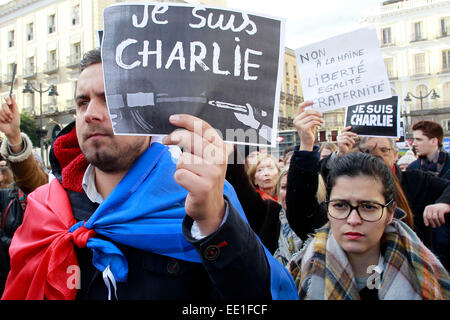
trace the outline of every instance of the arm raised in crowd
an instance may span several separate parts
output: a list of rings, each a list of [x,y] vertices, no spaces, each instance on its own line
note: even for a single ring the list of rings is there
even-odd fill
[[[226,176],[226,180],[232,185],[235,190],[251,227],[260,238],[263,243],[273,255],[278,246],[278,239],[280,226],[279,214],[282,206],[276,201],[269,199],[263,199],[250,182],[248,175],[245,169],[244,161],[241,157],[235,146],[228,162]],[[230,159],[233,155],[234,157]]]
[[[5,101],[0,109],[0,131],[4,132],[6,137],[1,146],[1,154],[8,161],[13,172],[16,184],[21,190],[27,194],[31,192],[38,187],[48,182],[48,174],[42,168],[40,164],[34,157],[32,151],[32,145],[31,141],[26,134],[20,132],[20,115],[19,110],[14,97],[4,97]]]
[[[321,113],[315,110],[304,110],[313,103],[311,102],[305,102],[300,104],[298,114],[294,120],[294,124],[299,134],[301,145],[294,148],[294,153],[291,159],[287,181],[287,187],[286,202],[287,210],[286,214],[289,224],[296,234],[303,240],[317,228],[323,225],[327,220],[326,209],[318,203],[317,193],[319,182],[319,157],[318,147],[314,147],[314,143],[316,132],[316,128],[323,123],[323,117]]]

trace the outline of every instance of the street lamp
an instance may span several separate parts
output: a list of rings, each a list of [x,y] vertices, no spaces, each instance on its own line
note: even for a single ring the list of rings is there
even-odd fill
[[[419,96],[415,96],[415,95],[409,92],[407,94],[405,98],[404,99],[405,102],[410,102],[412,101],[411,97],[415,98],[420,100],[421,116],[422,121],[423,119],[423,100],[427,98],[431,95],[431,99],[435,99],[440,98],[440,97],[435,90],[436,89],[431,89],[429,92],[424,95],[422,95],[422,90],[419,90]],[[406,132],[406,125],[405,127],[405,134]],[[405,124],[409,127],[408,123]],[[406,117],[406,112],[405,115]]]
[[[54,85],[50,85],[45,91],[42,87],[42,83],[39,83],[39,88],[35,88],[29,81],[27,81],[23,90],[23,93],[29,93],[38,92],[40,96],[40,106],[39,127],[36,131],[36,133],[40,141],[41,157],[43,162],[45,163],[44,157],[43,146],[43,139],[47,134],[47,130],[43,128],[43,122],[42,124],[43,119],[42,114],[42,94],[48,91],[48,95],[51,96],[58,96],[58,92],[56,90],[56,86]]]
[[[411,102],[411,96],[416,99],[420,99],[421,109],[422,112],[423,108],[423,100],[427,98],[432,94],[431,99],[436,99],[441,97],[436,93],[435,89],[431,89],[429,92],[424,95],[422,95],[422,91],[420,89],[419,94],[419,96],[418,97],[408,91],[407,95],[404,100],[406,102]]]

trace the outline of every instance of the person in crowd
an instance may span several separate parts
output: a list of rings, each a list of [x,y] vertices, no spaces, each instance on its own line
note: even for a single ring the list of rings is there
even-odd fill
[[[443,142],[444,134],[443,129],[439,123],[427,120],[416,122],[412,127],[414,140],[413,145],[417,153],[418,159],[409,165],[407,170],[411,170],[418,169],[430,172],[442,178],[450,179],[450,158],[447,152],[443,148]]]
[[[287,270],[273,258],[248,225],[233,188],[225,181],[226,161],[225,144],[214,129],[204,121],[189,115],[171,115],[170,124],[180,128],[164,138],[163,144],[153,141],[147,136],[114,136],[106,103],[100,49],[95,49],[86,53],[82,59],[75,97],[76,103],[76,120],[62,130],[53,144],[50,155],[54,179],[29,195],[24,222],[15,234],[10,246],[11,266],[2,299],[158,299],[295,299],[295,285]],[[176,160],[166,145],[177,145],[185,150]],[[204,142],[206,153],[191,145],[191,139]],[[202,133],[194,132],[194,124],[201,123]]]
[[[263,199],[272,199],[277,201],[276,188],[280,170],[277,161],[269,154],[265,153],[260,155],[259,155],[255,163],[248,169],[248,174],[250,181],[256,189],[260,194]]]
[[[1,154],[5,160],[7,160],[14,175],[14,179],[16,184],[25,194],[29,194],[38,187],[48,182],[48,175],[43,169],[40,163],[34,158],[32,147],[32,142],[26,134],[20,131],[20,113],[14,97],[5,96],[0,111],[0,130],[4,133],[6,137],[3,141],[0,148]]]
[[[8,166],[0,166],[0,189],[10,189],[14,187],[14,181],[13,174],[11,170]]]
[[[389,168],[393,169],[397,195],[397,207],[401,209],[395,212],[397,218],[401,219],[412,228],[427,247],[433,251],[447,268],[448,250],[440,250],[432,245],[430,223],[436,223],[436,213],[447,211],[450,203],[450,184],[445,180],[417,170],[403,172],[394,164],[397,157],[397,152],[395,140],[386,138],[362,137],[358,142],[358,150],[380,156]],[[290,165],[290,170],[288,178],[287,209],[287,218],[292,229],[304,240],[307,235],[327,221],[326,211],[319,208],[317,201],[312,201],[308,194],[314,194],[317,189],[317,173],[321,173],[326,181],[334,160],[345,153],[355,149],[352,143],[357,134],[350,132],[350,127],[345,129],[343,138],[338,136],[338,140],[343,142],[339,148],[338,155],[332,155],[318,164],[319,159],[313,153],[304,151],[301,146],[297,147]],[[308,128],[312,126],[320,126],[323,122],[323,115],[316,111],[303,111],[312,102],[305,102],[299,106],[299,113],[294,121],[302,141],[309,141],[305,145],[313,145]],[[309,177],[313,181],[303,184],[295,184],[290,181],[305,181]],[[303,210],[307,212],[303,214],[296,213]]]
[[[450,179],[450,159],[449,155],[443,148],[443,142],[444,134],[443,129],[438,122],[426,120],[415,123],[412,127],[414,140],[413,145],[419,158],[408,166],[407,171],[420,170],[431,173],[444,179]],[[448,217],[448,211],[441,210],[424,213],[425,225],[431,224],[433,228],[431,234],[433,247],[438,256],[449,271],[450,265],[450,220]]]
[[[361,139],[360,145],[361,151],[380,155],[388,166],[393,172],[403,190],[410,207],[413,213],[414,223],[414,230],[427,247],[431,249],[438,257],[448,271],[450,267],[450,239],[446,238],[436,237],[434,228],[442,226],[445,222],[445,216],[450,210],[450,182],[446,179],[440,178],[433,174],[422,170],[407,170],[402,172],[395,163],[397,158],[398,150],[394,139],[374,137],[365,137]]]
[[[399,167],[401,171],[406,171],[407,167],[413,162],[416,161],[416,158],[412,150],[408,150],[405,154],[398,159],[396,163],[398,167]]]
[[[450,277],[440,262],[407,225],[394,217],[396,205],[396,189],[392,172],[379,157],[359,152],[351,152],[334,160],[329,175],[328,186],[331,191],[325,203],[328,215],[329,222],[315,232],[302,249],[289,263],[289,269],[296,282],[300,299],[323,300],[387,300],[450,299]]]
[[[287,185],[287,180],[289,169],[288,165],[281,171],[277,186],[277,192],[279,201],[281,205],[281,209],[279,213],[280,229],[280,233],[278,241],[278,247],[273,256],[281,263],[286,266],[289,261],[291,260],[292,256],[300,250],[303,243],[302,239],[295,233],[289,225],[286,215],[287,207],[286,203]],[[321,176],[319,174],[319,184],[317,190],[317,200],[320,202],[324,201],[326,196],[326,191],[325,184]],[[307,181],[302,181],[302,183],[307,183]]]
[[[236,146],[228,148],[229,154],[226,175],[226,179],[234,188],[247,218],[250,226],[258,236],[272,255],[278,247],[278,243],[280,235],[280,224],[279,215],[281,207],[280,203],[271,198],[263,199],[250,181],[241,157]]]
[[[255,164],[258,157],[260,153],[258,150],[255,150],[251,152],[245,157],[245,170],[247,173],[251,166]]]
[[[336,144],[331,142],[326,142],[321,145],[319,150],[320,158],[321,160],[329,156],[334,152],[338,150],[338,148]]]

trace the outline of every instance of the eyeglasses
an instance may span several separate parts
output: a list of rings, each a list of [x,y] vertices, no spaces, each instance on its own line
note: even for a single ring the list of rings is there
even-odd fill
[[[391,199],[388,203],[384,204],[373,202],[366,201],[360,203],[356,206],[351,205],[348,201],[344,200],[334,200],[326,201],[327,209],[330,216],[336,219],[340,220],[347,219],[351,212],[355,209],[362,220],[369,222],[375,222],[381,219],[383,215],[384,211],[383,209],[391,204],[395,200]]]
[[[370,154],[374,154],[376,152],[373,152],[377,149],[384,155],[390,154],[388,153],[392,150],[391,148],[383,147],[376,147],[372,149],[366,148],[360,148],[361,152]]]

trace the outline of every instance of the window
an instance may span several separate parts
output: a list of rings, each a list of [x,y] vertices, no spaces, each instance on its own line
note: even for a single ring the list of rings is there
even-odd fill
[[[15,36],[15,32],[14,30],[10,30],[8,33],[8,48],[10,48],[14,47]]]
[[[385,58],[384,61],[386,68],[387,74],[389,78],[393,78],[394,76],[394,69],[393,58]]]
[[[441,37],[445,37],[450,35],[450,29],[449,31],[450,21],[450,17],[445,17],[440,20],[440,29]]]
[[[446,130],[450,130],[449,127],[450,129],[450,119],[443,119],[445,120],[441,120],[441,124],[443,129]]]
[[[11,63],[7,65],[7,72],[6,81],[10,83],[12,81],[12,77],[14,65],[16,63]]]
[[[294,65],[293,68],[294,78],[296,79],[297,78],[297,74],[296,65]]]
[[[78,4],[72,7],[72,21],[71,19],[72,26],[78,25],[80,22],[80,5]]]
[[[414,73],[417,74],[421,74],[426,73],[425,58],[425,54],[423,53],[419,54],[414,55]]]
[[[441,97],[443,98],[439,99],[445,104],[448,104],[448,101],[450,101],[450,82],[447,82],[442,85],[442,93]]]
[[[25,65],[26,70],[26,74],[29,75],[34,73],[35,69],[35,61],[34,57],[30,57],[26,59],[26,67]]]
[[[71,49],[71,53],[75,58],[79,58],[81,55],[81,46],[80,42],[76,42],[78,43],[73,43]]]
[[[286,85],[286,93],[289,94],[290,94],[290,85],[288,82]]]
[[[289,76],[289,65],[286,61],[285,66],[286,77],[287,76]]]
[[[391,28],[383,28],[382,30],[381,37],[381,41],[383,45],[390,44],[392,43],[391,32]]]
[[[50,34],[55,32],[56,30],[56,18],[55,14],[51,14],[53,15],[48,16],[48,33]]]
[[[34,27],[33,23],[28,23],[26,26],[26,40],[29,41],[33,40],[34,38]]]
[[[56,65],[57,61],[57,57],[56,50],[51,50],[50,52],[49,50],[48,61],[50,65]]]
[[[422,31],[422,22],[417,22],[413,24],[413,41],[421,40],[423,38]]]
[[[336,130],[332,130],[331,133],[331,141],[337,141],[338,131]]]
[[[442,51],[442,69],[449,69],[450,67],[450,50],[446,50]]]

